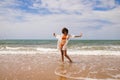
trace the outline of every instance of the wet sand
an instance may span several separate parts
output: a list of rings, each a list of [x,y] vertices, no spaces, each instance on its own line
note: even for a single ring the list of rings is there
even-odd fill
[[[77,80],[75,79],[82,80],[90,80],[88,79],[95,80],[93,79],[98,80],[120,80],[120,56],[115,56],[109,55],[111,56],[105,55],[98,56],[96,55],[88,55],[90,56],[84,55],[70,55],[73,60],[73,63],[69,63],[66,59],[64,63],[63,63],[59,60],[61,60],[61,56],[57,54],[53,53],[49,54],[42,54],[36,53],[38,54],[1,54],[0,57],[0,80]]]

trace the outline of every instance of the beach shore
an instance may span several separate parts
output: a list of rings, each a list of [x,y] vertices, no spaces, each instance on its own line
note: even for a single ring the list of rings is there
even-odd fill
[[[75,79],[82,80],[90,80],[88,79],[95,80],[110,80],[120,80],[120,56],[106,55],[70,55],[73,61],[73,63],[69,63],[66,59],[64,63],[61,62],[61,57],[60,55],[55,53],[43,54],[35,53],[37,54],[0,54],[0,80],[77,80]]]

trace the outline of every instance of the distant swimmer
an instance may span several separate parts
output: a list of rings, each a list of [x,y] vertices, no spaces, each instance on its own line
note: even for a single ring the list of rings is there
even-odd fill
[[[69,41],[70,38],[73,38],[82,37],[82,33],[79,33],[81,34],[77,36],[68,34],[69,32],[70,31],[66,28],[63,28],[62,30],[62,34],[61,35],[57,35],[54,33],[53,32],[53,36],[55,36],[58,40],[57,48],[60,50],[62,59],[62,62],[64,62],[64,56],[71,62],[72,62],[71,58],[67,55],[67,45]]]

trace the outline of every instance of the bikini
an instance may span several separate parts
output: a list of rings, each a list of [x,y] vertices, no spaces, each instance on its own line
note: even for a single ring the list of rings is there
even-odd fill
[[[59,47],[62,49],[66,42],[68,38],[68,35],[63,35],[61,39],[61,41]]]

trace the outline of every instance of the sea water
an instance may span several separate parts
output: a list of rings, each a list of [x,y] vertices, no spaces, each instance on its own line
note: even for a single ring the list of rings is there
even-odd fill
[[[95,56],[98,58],[96,58],[89,56],[90,57],[86,56],[80,57],[80,62],[75,62],[71,64],[67,62],[65,64],[61,62],[55,70],[55,74],[60,76],[65,77],[69,79],[82,80],[115,80],[120,79],[120,75],[119,72],[120,68],[119,63],[120,50],[120,40],[70,40],[68,44],[68,54],[75,55],[77,54],[82,55],[118,55],[116,56]],[[57,40],[0,40],[0,54],[52,54],[54,53],[59,54],[59,52],[56,47],[57,45]],[[102,71],[106,78],[106,75],[108,75],[106,79],[97,79],[97,76],[95,75],[99,75],[99,72]],[[84,74],[85,70],[89,70],[88,75],[84,77],[84,76],[81,75]],[[76,61],[79,61],[79,58],[76,58]],[[32,67],[28,67],[28,70],[32,69],[30,68]],[[93,77],[90,76],[93,75]],[[104,59],[103,61],[101,60]],[[39,63],[42,64],[44,63]],[[102,68],[101,66],[102,64]],[[109,76],[111,77],[108,77]]]
[[[34,54],[38,53],[42,54],[43,53],[58,53],[58,51],[56,47],[57,43],[57,40],[0,40],[0,54]],[[74,54],[89,55],[120,55],[120,40],[70,40],[68,44],[68,53],[70,54]]]

